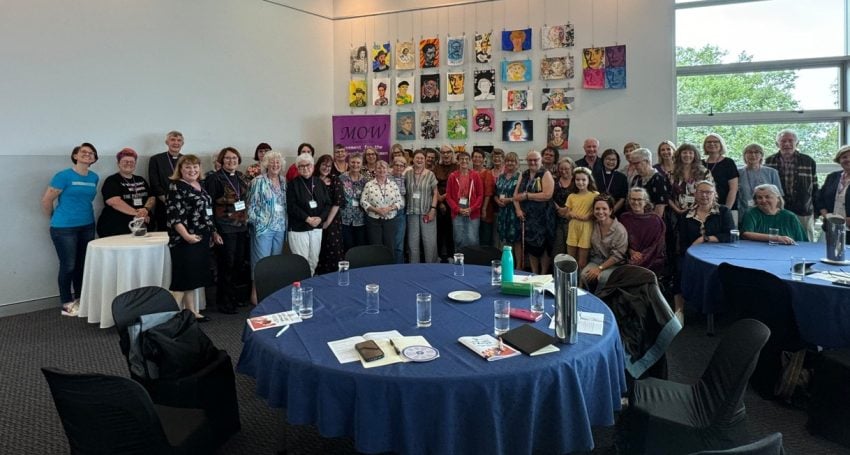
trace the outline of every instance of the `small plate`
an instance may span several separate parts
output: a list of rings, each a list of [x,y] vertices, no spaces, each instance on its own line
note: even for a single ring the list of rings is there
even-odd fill
[[[406,358],[414,362],[427,362],[435,359],[439,357],[439,352],[437,349],[430,346],[409,346],[402,351],[402,355]]]
[[[475,301],[481,298],[481,294],[474,291],[463,290],[459,291],[454,291],[449,293],[448,296],[451,299],[460,302],[464,302],[466,303]]]
[[[850,261],[846,260],[845,261],[841,261],[831,260],[827,258],[821,258],[820,261],[828,264],[837,265],[850,265]]]

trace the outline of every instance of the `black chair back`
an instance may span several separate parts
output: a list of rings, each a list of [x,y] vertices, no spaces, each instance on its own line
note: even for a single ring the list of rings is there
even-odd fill
[[[457,252],[464,254],[464,263],[473,265],[490,266],[492,260],[500,260],[502,253],[498,248],[491,246],[467,246],[462,248]]]
[[[748,444],[733,448],[724,450],[717,450],[701,451],[692,455],[782,455],[785,453],[782,441],[782,433],[777,432],[769,435],[763,438]]]
[[[254,280],[257,293],[257,299],[259,303],[268,296],[278,290],[291,284],[296,281],[300,281],[311,277],[311,273],[309,265],[306,259],[300,255],[284,253],[265,257],[259,260],[254,271]]]
[[[140,316],[148,314],[179,310],[179,306],[171,293],[166,289],[156,286],[146,286],[125,292],[115,297],[112,303],[112,312],[116,329],[119,335],[119,343],[123,354],[127,357],[130,347],[130,342],[127,327],[136,322]]]
[[[359,268],[380,265],[386,265],[395,263],[394,253],[390,249],[383,245],[364,245],[351,248],[345,253],[345,258],[349,263],[351,268]]]

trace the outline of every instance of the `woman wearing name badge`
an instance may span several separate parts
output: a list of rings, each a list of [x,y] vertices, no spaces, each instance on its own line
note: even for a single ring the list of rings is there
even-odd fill
[[[297,155],[308,153],[315,159],[315,149],[311,144],[307,143],[301,143],[297,148]],[[289,182],[296,178],[299,174],[294,162],[289,168],[286,173],[286,178],[287,182]]]
[[[179,159],[171,178],[171,183],[167,199],[167,223],[172,264],[172,278],[170,288],[178,303],[182,303],[186,309],[190,310],[200,322],[210,321],[207,316],[202,316],[199,312],[196,298],[212,280],[209,264],[211,245],[223,243],[221,236],[217,233],[214,219],[212,199],[200,183],[201,169],[200,161],[196,155],[184,155]]]
[[[95,238],[95,221],[92,203],[97,192],[98,175],[88,168],[98,160],[97,150],[91,143],[83,143],[73,149],[71,156],[72,167],[59,172],[53,176],[41,200],[42,211],[50,218],[50,235],[59,259],[58,285],[62,307],[62,315],[76,316],[79,308],[79,302],[87,244]]]
[[[514,195],[514,205],[517,216],[524,225],[521,235],[525,250],[528,254],[532,273],[537,274],[548,274],[551,261],[551,244],[555,231],[555,220],[554,209],[550,202],[554,188],[554,180],[550,172],[542,166],[542,158],[539,152],[532,150],[527,155],[528,170],[522,173]]]
[[[748,210],[742,221],[740,228],[741,232],[741,237],[748,240],[761,241],[765,242],[769,241],[769,229],[776,228],[780,232],[776,242],[781,244],[790,245],[796,242],[808,242],[808,236],[794,213],[784,209],[784,201],[777,186],[772,184],[762,184],[755,187],[753,197],[756,207]]]
[[[406,203],[405,206],[398,210],[394,220],[396,225],[395,229],[394,252],[396,263],[404,263],[404,258],[406,227]],[[394,155],[391,159],[392,166],[389,178],[393,179],[397,186],[402,199],[406,201],[406,194],[405,175],[407,171],[407,159],[402,155]]]
[[[261,173],[251,181],[246,200],[248,211],[247,215],[250,226],[249,232],[251,241],[250,250],[252,275],[259,260],[265,257],[282,253],[287,225],[286,202],[286,182],[283,172],[284,160],[279,152],[267,151],[260,164],[261,168]],[[252,285],[251,303],[257,305],[256,287]]]
[[[606,194],[599,194],[593,200],[593,212],[594,224],[591,236],[590,262],[581,270],[581,277],[586,289],[593,290],[603,287],[613,270],[623,263],[626,257],[628,246],[628,237],[625,227],[613,217],[614,203],[613,198]]]
[[[847,189],[850,184],[850,145],[845,145],[838,150],[833,161],[842,166],[842,170],[835,171],[827,175],[825,182],[819,193],[819,196],[816,202],[816,209],[822,218],[829,214],[843,216],[850,225],[850,198],[847,197]],[[850,239],[850,229],[847,229],[847,238]]]
[[[470,168],[470,155],[465,152],[457,152],[456,157],[458,168],[448,176],[445,201],[450,208],[452,221],[452,229],[455,251],[459,251],[465,246],[479,246],[479,234],[481,211],[485,191],[479,173]]]
[[[221,169],[205,180],[205,188],[213,201],[214,218],[216,229],[223,241],[217,253],[217,279],[216,305],[219,312],[232,315],[237,312],[236,307],[243,305],[236,291],[237,284],[241,278],[247,278],[245,267],[248,261],[248,241],[247,208],[246,204],[248,185],[246,178],[237,168],[241,163],[241,156],[235,148],[227,147],[221,150],[218,157]]]
[[[411,263],[434,263],[438,261],[436,237],[436,204],[439,197],[436,178],[433,172],[426,168],[426,153],[420,149],[413,153],[413,168],[405,174],[407,218],[408,247]],[[420,250],[422,254],[420,259]]]
[[[376,171],[378,160],[378,156],[377,152],[374,148],[368,147],[363,154],[364,158],[363,166],[361,171],[366,177],[367,181],[375,178]]]
[[[382,244],[392,251],[394,249],[395,229],[394,218],[398,209],[404,208],[404,201],[394,180],[388,177],[389,167],[386,161],[379,160],[376,165],[374,179],[367,182],[362,193],[360,204],[366,213],[367,235],[369,244]]]
[[[340,214],[343,243],[343,250],[348,251],[351,247],[365,245],[367,241],[365,212],[360,205],[360,200],[368,178],[361,173],[362,167],[362,154],[356,153],[349,157],[348,166],[348,171],[343,173],[338,177],[342,190],[344,200],[341,206]]]
[[[626,175],[617,170],[620,166],[620,157],[618,153],[615,149],[606,149],[602,154],[601,158],[603,165],[603,170],[600,181],[596,182],[598,191],[602,194],[608,194],[614,199],[614,214],[620,214],[624,208],[628,189],[628,181]]]
[[[496,194],[494,199],[499,209],[496,216],[496,225],[501,246],[511,246],[514,258],[515,269],[520,269],[521,260],[523,256],[519,222],[516,213],[513,202],[514,194],[519,179],[518,166],[518,155],[514,152],[509,152],[505,155],[503,172],[498,177],[496,183]]]
[[[331,207],[327,217],[322,224],[322,240],[316,274],[330,273],[338,270],[338,262],[344,259],[344,249],[340,211],[345,202],[342,188],[339,179],[332,175],[331,171],[333,167],[331,155],[322,155],[319,159],[314,171],[314,176],[319,178],[324,185],[330,201]]]
[[[293,254],[298,254],[306,259],[313,274],[317,266],[321,247],[323,231],[323,224],[328,218],[332,205],[324,183],[317,177],[313,177],[314,163],[313,157],[309,153],[299,154],[296,160],[296,166],[300,175],[289,183],[287,193],[287,209],[289,221],[288,243]]]
[[[132,148],[124,148],[116,155],[118,162],[119,171],[105,179],[101,192],[104,202],[104,206],[97,223],[97,232],[99,237],[105,237],[130,233],[129,223],[136,218],[143,218],[147,225],[150,221],[150,213],[155,204],[155,199],[151,193],[147,182],[143,177],[134,175],[137,161],[137,154]]]

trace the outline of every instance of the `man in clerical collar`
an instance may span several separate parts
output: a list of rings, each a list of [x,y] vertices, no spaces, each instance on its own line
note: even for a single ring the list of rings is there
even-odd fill
[[[155,230],[162,231],[166,231],[166,199],[171,181],[170,178],[174,171],[178,160],[182,155],[180,153],[184,144],[184,138],[182,133],[178,131],[171,131],[166,135],[165,142],[167,146],[167,151],[152,156],[149,161],[148,172],[148,180],[151,186],[151,194],[156,197],[156,205],[154,213]]]

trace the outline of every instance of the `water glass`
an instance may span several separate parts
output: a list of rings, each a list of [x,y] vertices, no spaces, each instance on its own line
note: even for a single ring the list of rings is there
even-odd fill
[[[805,277],[806,266],[805,263],[805,258],[799,257],[791,257],[790,261],[791,279],[794,281],[803,281]]]
[[[779,229],[777,228],[769,228],[768,233],[768,241],[769,245],[774,246],[779,244]]]
[[[507,332],[510,328],[510,302],[507,300],[494,300],[494,333],[497,337]]]
[[[534,283],[531,288],[530,295],[530,311],[535,315],[542,314],[545,310],[545,290],[542,284]]]
[[[307,319],[312,318],[313,314],[313,288],[309,287],[303,287],[302,290],[302,304],[299,312],[301,319]]]
[[[501,260],[491,260],[491,285],[496,286],[500,286],[502,281],[502,277]]]
[[[454,276],[464,276],[464,255],[461,253],[456,253],[453,258],[454,270]]]
[[[368,284],[365,286],[366,294],[366,314],[379,314],[380,307],[379,302],[379,290],[380,288],[378,284]]]
[[[431,327],[431,304],[432,296],[428,293],[416,293],[416,300],[417,327]]]
[[[338,286],[348,286],[350,283],[350,279],[349,270],[350,266],[349,261],[339,261],[338,266]]]
[[[730,244],[734,247],[738,247],[739,245],[740,235],[740,231],[737,229],[733,229],[731,230],[730,231]]]

